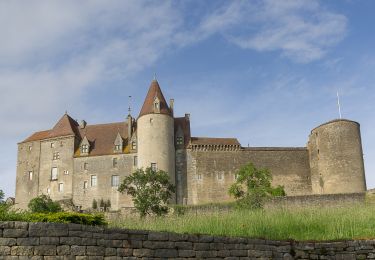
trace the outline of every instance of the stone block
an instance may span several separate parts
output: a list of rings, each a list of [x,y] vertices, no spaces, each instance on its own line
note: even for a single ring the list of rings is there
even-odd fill
[[[67,224],[68,226],[68,230],[71,231],[78,231],[82,230],[82,225],[80,224],[71,223]]]
[[[244,256],[248,256],[248,251],[246,250],[230,250],[230,255],[232,256],[236,256],[240,257]]]
[[[204,235],[200,235],[198,239],[198,241],[202,243],[206,243],[213,242],[214,238],[213,236]]]
[[[68,245],[60,245],[62,246],[57,246],[57,255],[61,255],[65,256],[66,255],[70,255],[70,246]]]
[[[166,258],[174,258],[178,257],[178,251],[175,249],[157,249],[154,251],[154,255],[155,257]]]
[[[105,248],[101,246],[86,246],[86,255],[93,256],[104,256],[105,254]]]
[[[150,249],[144,248],[140,249],[134,249],[133,252],[133,256],[140,257],[153,257],[154,255],[154,251]]]
[[[0,221],[0,229],[10,229],[14,228],[14,222],[10,221]]]
[[[39,238],[35,237],[28,237],[26,238],[18,238],[17,241],[17,245],[26,246],[34,246],[39,245]]]
[[[36,246],[34,249],[34,254],[37,255],[41,255],[52,256],[56,255],[56,246],[54,245],[45,245],[41,246]]]
[[[212,258],[217,256],[217,251],[195,251],[196,257],[197,258],[199,259]]]
[[[195,257],[195,251],[193,250],[178,250],[178,253],[179,257],[183,257],[186,258],[191,257]]]
[[[12,238],[27,237],[28,235],[28,231],[24,229],[4,229],[3,232],[3,237],[8,238]]]
[[[122,257],[114,256],[106,256],[105,255],[104,260],[122,260],[123,258]]]
[[[130,234],[129,238],[132,240],[147,240],[148,236],[145,234]]]
[[[133,254],[133,249],[127,248],[117,248],[117,256],[125,257],[132,256]]]
[[[226,244],[222,243],[213,242],[211,243],[210,244],[210,250],[221,250],[225,249],[224,245]]]
[[[78,256],[82,256],[86,254],[86,246],[72,245],[71,248],[71,255]]]
[[[104,232],[104,228],[102,227],[96,226],[82,225],[81,228],[82,226],[82,231],[86,231],[96,233],[102,233]]]
[[[55,223],[30,223],[29,226],[29,236],[31,237],[50,236],[54,237],[63,236],[68,236],[68,232],[69,232],[67,224]]]
[[[12,246],[17,244],[17,240],[14,238],[0,238],[0,246]]]
[[[59,237],[40,237],[39,241],[40,245],[58,245],[60,244],[60,240]]]
[[[218,250],[217,253],[217,257],[229,257],[230,255],[230,251],[228,250]]]
[[[74,260],[76,259],[72,256],[45,256],[41,259],[48,260]]]
[[[13,246],[11,249],[11,255],[23,256],[24,255],[32,256],[34,252],[34,247],[32,246]]]
[[[178,249],[191,250],[193,249],[193,243],[191,242],[176,242],[174,243],[176,248]]]
[[[97,245],[101,245],[107,247],[123,247],[123,240],[110,240],[102,239],[98,239],[97,241]]]
[[[89,238],[82,238],[82,245],[90,246],[97,245],[97,239]]]
[[[206,251],[210,249],[210,244],[208,243],[194,243],[194,250]]]
[[[43,260],[43,256],[19,256],[19,258],[17,259],[22,260]]]
[[[172,241],[188,241],[189,235],[185,234],[179,234],[173,233],[169,233],[169,240]]]
[[[145,241],[143,242],[143,246],[144,248],[157,249],[165,249],[174,248],[174,242],[164,241]]]
[[[60,237],[60,244],[65,245],[82,245],[82,238],[78,237]]]
[[[142,241],[140,240],[124,240],[123,243],[123,247],[128,248],[142,248]]]
[[[8,246],[0,246],[0,257],[6,255],[10,255],[11,253],[11,248]]]
[[[105,247],[105,256],[116,256],[117,254],[117,249],[115,248],[111,248],[107,247],[106,249]]]
[[[169,240],[169,233],[163,232],[150,232],[148,235],[148,240],[153,241],[165,241]]]
[[[90,238],[94,237],[93,236],[93,233],[85,231],[78,231],[72,230],[74,231],[69,231],[69,236],[72,237]]]

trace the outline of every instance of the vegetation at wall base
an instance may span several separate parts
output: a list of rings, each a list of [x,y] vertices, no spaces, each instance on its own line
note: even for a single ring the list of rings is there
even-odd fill
[[[210,212],[188,212],[183,215],[173,214],[162,217],[151,217],[141,218],[128,216],[124,219],[118,220],[109,224],[110,226],[130,229],[134,229],[175,232],[179,233],[200,234],[205,234],[223,236],[261,238],[279,240],[283,240],[292,239],[300,241],[309,241],[313,240],[320,241],[335,240],[358,239],[375,239],[375,205],[358,205],[347,205],[340,207],[326,207],[320,208],[316,207],[281,209],[276,208],[252,210],[237,210],[231,209],[227,211],[215,211],[215,208]]]
[[[41,195],[30,200],[29,204],[28,202],[28,207],[31,212],[36,213],[43,213],[54,212],[58,212],[62,211],[62,209],[59,203],[54,201],[47,195],[41,194],[43,195]]]

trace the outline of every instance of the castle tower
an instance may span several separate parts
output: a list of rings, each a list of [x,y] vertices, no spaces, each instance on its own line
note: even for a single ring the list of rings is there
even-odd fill
[[[175,185],[175,158],[174,135],[174,121],[171,109],[169,108],[157,81],[153,80],[151,84],[145,100],[137,120],[137,131],[138,153],[138,166],[143,168],[150,167],[165,171],[169,174],[171,183]],[[175,199],[171,200],[175,203]]]
[[[314,194],[350,193],[365,192],[366,190],[363,156],[359,123],[353,121],[342,119],[328,122],[317,127],[311,131],[308,145],[310,160],[312,190]]]

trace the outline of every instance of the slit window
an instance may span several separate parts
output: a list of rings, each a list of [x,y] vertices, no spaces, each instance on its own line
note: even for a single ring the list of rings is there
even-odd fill
[[[113,158],[112,165],[113,163],[113,168],[117,168],[118,164],[118,162],[117,158]]]
[[[63,183],[59,183],[58,186],[58,190],[59,192],[63,192],[64,188],[64,184]]]
[[[83,189],[87,189],[88,187],[88,182],[86,181],[84,181],[83,185]]]
[[[51,180],[53,181],[58,179],[58,169],[57,167],[53,167],[51,170]]]
[[[28,175],[30,182],[33,178],[33,171],[29,171],[28,174]]]
[[[138,164],[138,158],[139,157],[135,156],[133,158],[133,166],[135,166],[135,168]]]

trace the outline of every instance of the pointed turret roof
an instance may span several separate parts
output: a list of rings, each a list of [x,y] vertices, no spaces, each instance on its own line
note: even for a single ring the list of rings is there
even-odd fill
[[[79,136],[79,129],[78,131],[79,124],[66,113],[65,113],[52,129],[50,132],[48,137],[51,138],[55,137],[71,135],[75,135]]]
[[[148,92],[141,110],[139,116],[140,117],[147,114],[153,114],[154,112],[154,100],[156,96],[159,99],[160,105],[160,114],[164,114],[172,116],[172,114],[164,97],[158,82],[155,78],[151,83]]]

